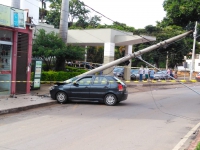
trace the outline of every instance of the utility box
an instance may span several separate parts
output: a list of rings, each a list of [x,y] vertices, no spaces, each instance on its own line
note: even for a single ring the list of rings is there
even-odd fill
[[[32,70],[33,75],[33,79],[32,79],[33,81],[31,85],[31,90],[40,89],[41,80],[42,66],[42,60],[32,59],[31,72]]]

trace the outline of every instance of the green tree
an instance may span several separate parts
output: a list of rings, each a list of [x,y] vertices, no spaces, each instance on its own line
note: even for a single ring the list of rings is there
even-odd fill
[[[174,42],[170,44],[162,45],[164,46],[160,48],[150,52],[152,53],[146,53],[142,56],[144,60],[146,60],[152,64],[156,64],[156,66],[161,68],[165,68],[166,62],[166,58],[168,54],[169,62],[169,67],[173,67],[172,68],[179,64],[180,65],[181,64],[182,66],[182,61],[185,55],[186,56],[190,52],[192,45],[192,38],[190,37],[186,37],[181,40]],[[134,51],[137,51],[145,48],[149,46],[160,42],[185,32],[186,31],[181,28],[183,27],[172,25],[174,26],[169,26],[162,28],[158,26],[157,27],[151,26],[146,26],[145,29],[141,30],[141,29],[137,31],[137,29],[135,32],[140,35],[144,34],[154,36],[156,37],[156,41],[154,42],[146,43],[135,45],[134,46]],[[133,65],[135,66],[146,65],[141,62],[140,63],[137,59],[132,61]]]
[[[87,20],[88,16],[88,13],[91,12],[87,9],[86,8],[84,4],[85,3],[78,0],[70,0],[69,3],[69,23],[70,21],[73,25],[75,19],[77,19],[82,18]]]
[[[89,20],[88,14],[91,12],[85,7],[84,3],[78,0],[70,0],[69,3],[69,11],[68,22],[69,27],[73,26],[74,22],[78,20],[80,26],[80,23],[87,22],[88,18]],[[50,24],[54,25],[55,28],[59,28],[60,21],[60,17],[61,11],[60,13],[61,8],[62,0],[49,0],[50,4],[50,10],[46,18],[47,18],[47,23]]]
[[[87,55],[87,61],[89,62],[98,63],[102,64],[103,63],[104,55],[104,48],[102,46],[98,46],[94,47],[90,46],[89,48],[88,46]]]
[[[128,26],[125,24],[117,22],[113,22],[113,24],[111,25],[103,24],[105,25],[98,25],[97,28],[99,29],[103,28],[101,29],[106,28],[114,29],[118,30],[130,32],[135,32],[135,28],[133,27]]]
[[[166,17],[163,21],[169,25],[176,25],[184,27],[186,27],[186,26],[189,22],[200,21],[200,1],[198,0],[165,0],[163,4],[164,10],[165,10],[167,14],[166,13]]]
[[[101,19],[102,18],[96,15],[92,17],[91,17],[88,22],[89,22],[88,25],[89,25],[88,28],[96,28],[100,25]]]
[[[43,22],[43,21],[45,18],[48,12],[46,9],[46,2],[49,0],[40,0],[41,4],[42,4],[42,8],[39,8],[39,19],[41,19],[42,24]]]
[[[66,45],[59,36],[55,33],[54,32],[48,33],[43,29],[42,29],[37,32],[36,37],[33,42],[33,51],[32,53],[33,57],[42,59],[45,64],[46,64],[47,70],[54,70],[54,69],[58,71],[61,70],[65,70],[65,60],[73,59],[76,60],[76,59],[81,60],[79,59],[83,60],[84,58],[84,50],[82,47],[78,46],[74,46],[70,45],[66,46]]]

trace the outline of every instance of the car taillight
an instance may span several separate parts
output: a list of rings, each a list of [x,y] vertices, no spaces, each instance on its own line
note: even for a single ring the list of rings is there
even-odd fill
[[[119,84],[118,85],[118,89],[119,91],[123,91],[124,89],[123,90],[123,85]]]

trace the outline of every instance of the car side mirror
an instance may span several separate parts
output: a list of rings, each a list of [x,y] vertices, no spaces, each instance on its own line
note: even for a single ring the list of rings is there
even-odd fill
[[[78,86],[76,85],[80,85],[76,82],[74,82],[73,85]]]

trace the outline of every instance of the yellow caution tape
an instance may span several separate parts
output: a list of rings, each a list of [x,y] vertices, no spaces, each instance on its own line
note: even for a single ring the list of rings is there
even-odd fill
[[[63,81],[0,81],[0,83],[10,83],[8,82],[16,83],[14,82],[20,83],[24,83],[28,82],[33,83],[67,83]],[[173,82],[171,83],[178,82],[188,82],[185,80],[153,80],[149,81],[143,80],[140,82],[146,83],[151,82],[155,83],[160,82],[166,83],[167,82]],[[125,81],[123,82],[130,83],[132,82],[137,83],[141,81],[133,81],[127,80],[129,81]],[[99,81],[101,82],[94,81],[94,83],[106,83],[106,81]],[[84,81],[86,82],[81,81],[78,83],[90,83],[90,81]],[[187,80],[190,82],[197,82],[197,80]],[[110,83],[115,82],[117,81],[109,81]]]

